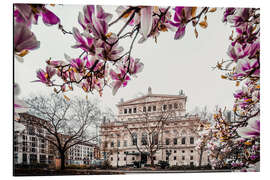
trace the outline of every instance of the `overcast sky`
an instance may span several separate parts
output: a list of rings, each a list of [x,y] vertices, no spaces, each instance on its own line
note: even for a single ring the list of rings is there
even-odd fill
[[[169,32],[161,33],[156,44],[152,38],[141,44],[135,44],[132,52],[132,56],[141,59],[145,66],[143,72],[139,73],[138,77],[128,82],[127,87],[119,89],[118,93],[114,97],[110,88],[106,87],[103,93],[103,97],[99,97],[97,93],[88,95],[88,97],[98,98],[102,105],[111,107],[116,112],[116,105],[123,97],[125,101],[138,96],[147,93],[147,88],[151,85],[153,93],[162,94],[178,94],[182,88],[188,97],[187,106],[187,110],[191,111],[197,106],[202,107],[206,105],[209,109],[213,110],[215,105],[231,108],[233,104],[233,93],[236,88],[234,83],[220,78],[222,72],[211,68],[218,60],[229,58],[226,54],[227,49],[230,42],[228,38],[231,33],[232,29],[229,25],[222,24],[222,10],[218,8],[217,12],[208,15],[208,29],[197,28],[200,36],[196,40],[191,23],[187,28],[186,34],[182,40],[173,40],[174,32]],[[72,57],[78,57],[82,51],[70,47],[76,43],[72,35],[63,35],[61,31],[55,26],[48,27],[40,20],[38,25],[33,25],[32,30],[41,44],[40,48],[33,51],[24,58],[26,62],[22,63],[15,61],[15,82],[19,83],[21,90],[20,98],[26,97],[32,94],[42,94],[47,95],[53,92],[53,88],[50,88],[40,83],[32,83],[31,81],[36,80],[36,70],[46,67],[45,61],[50,58],[58,60],[64,60],[64,52]],[[62,6],[48,7],[61,18],[61,23],[66,30],[71,30],[74,26],[80,28],[77,19],[79,11],[82,11],[83,6],[67,5]],[[85,97],[86,95],[84,91],[78,88],[71,92],[65,94],[70,97],[79,96]],[[106,11],[115,15],[115,6],[103,6]],[[109,30],[114,31],[121,27],[122,23],[118,23]],[[129,47],[129,40],[120,44],[127,50]],[[117,18],[114,15],[113,19]]]

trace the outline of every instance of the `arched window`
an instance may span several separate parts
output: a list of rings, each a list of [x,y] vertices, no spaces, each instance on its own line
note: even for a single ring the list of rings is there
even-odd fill
[[[147,135],[144,131],[144,133],[142,133],[141,144],[143,145],[147,145]]]
[[[131,137],[132,135],[132,145],[137,145],[137,134],[136,133],[132,133]]]

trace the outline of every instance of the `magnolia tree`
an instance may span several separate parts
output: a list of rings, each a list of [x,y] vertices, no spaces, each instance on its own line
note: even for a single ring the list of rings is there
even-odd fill
[[[133,56],[132,51],[135,43],[143,43],[153,37],[156,42],[160,33],[170,32],[174,34],[174,40],[181,40],[187,30],[194,31],[195,37],[198,37],[197,27],[206,29],[208,27],[207,16],[214,13],[217,9],[206,7],[185,7],[129,6],[120,6],[116,8],[117,17],[105,11],[101,6],[85,5],[78,15],[78,26],[69,31],[65,30],[58,16],[46,8],[49,5],[29,4],[14,4],[14,55],[20,62],[30,52],[38,48],[40,43],[37,38],[31,30],[32,26],[37,24],[39,17],[42,17],[43,22],[47,25],[57,25],[62,33],[73,36],[75,41],[73,47],[82,51],[77,57],[70,57],[63,52],[64,56],[62,60],[48,59],[46,68],[37,70],[37,81],[53,88],[56,93],[71,91],[77,86],[87,93],[97,92],[101,95],[105,86],[112,88],[112,95],[116,94],[119,88],[124,87],[143,70],[144,66],[140,59]],[[218,164],[230,162],[233,166],[248,168],[259,161],[260,93],[260,10],[256,8],[224,8],[224,17],[222,21],[232,27],[233,31],[229,38],[231,42],[228,44],[227,59],[217,63],[215,68],[225,72],[221,78],[236,82],[236,86],[242,86],[234,95],[235,100],[234,111],[236,118],[235,123],[227,123],[221,113],[217,112],[213,126],[207,130],[213,132],[211,141],[214,147],[209,147],[209,153],[220,153],[211,160],[213,168]],[[242,145],[238,150],[240,155],[236,158],[232,158],[235,153],[230,143],[236,143],[235,147]],[[125,23],[116,31],[112,31],[112,27],[121,21]],[[123,47],[121,44],[123,39],[130,39],[129,47]],[[18,108],[24,106],[20,101],[15,101],[15,114]],[[230,152],[231,156],[224,155],[223,151]]]

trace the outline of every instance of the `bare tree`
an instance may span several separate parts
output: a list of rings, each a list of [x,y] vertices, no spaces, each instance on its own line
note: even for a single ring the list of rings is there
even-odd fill
[[[90,126],[95,122],[100,119],[100,111],[96,102],[91,102],[90,100],[84,99],[75,98],[75,100],[71,100],[65,96],[63,97],[56,94],[52,94],[48,97],[42,96],[35,96],[24,100],[30,107],[29,113],[39,117],[44,120],[32,121],[27,121],[34,127],[38,127],[44,129],[47,133],[43,133],[39,131],[35,131],[35,135],[47,141],[56,147],[60,156],[61,160],[61,169],[65,169],[65,162],[67,150],[76,144],[80,144],[86,142],[90,142],[97,138],[89,134]]]
[[[162,148],[164,144],[163,139],[163,131],[167,121],[172,118],[175,117],[175,112],[168,107],[165,108],[162,104],[155,106],[161,108],[156,110],[159,113],[153,113],[156,115],[154,115],[150,113],[145,109],[140,112],[137,118],[139,120],[135,122],[140,124],[142,125],[140,129],[142,133],[139,136],[141,136],[141,140],[140,145],[137,141],[138,134],[137,136],[133,130],[133,126],[128,125],[133,122],[123,122],[125,127],[128,131],[132,139],[133,146],[134,145],[136,145],[137,149],[140,153],[145,155],[150,158],[152,168],[154,165],[154,156],[158,150]]]

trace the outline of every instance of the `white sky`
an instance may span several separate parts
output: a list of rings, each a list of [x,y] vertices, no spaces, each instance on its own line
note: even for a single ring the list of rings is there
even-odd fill
[[[102,104],[110,107],[116,112],[115,104],[119,102],[122,97],[125,100],[136,97],[142,93],[146,93],[148,86],[152,86],[152,92],[160,94],[177,94],[182,88],[188,97],[187,110],[191,111],[197,106],[202,107],[206,105],[212,111],[215,105],[231,108],[233,104],[233,93],[235,89],[235,84],[220,78],[221,72],[216,70],[212,70],[211,66],[214,66],[218,60],[227,59],[226,51],[230,42],[228,38],[231,33],[232,29],[229,25],[222,24],[222,10],[218,8],[217,12],[208,15],[208,29],[203,29],[198,27],[199,36],[196,40],[191,23],[187,28],[186,34],[182,40],[173,40],[174,32],[169,32],[161,33],[156,44],[152,38],[141,44],[135,44],[131,55],[141,59],[145,66],[143,72],[139,73],[138,77],[128,82],[128,86],[124,88],[120,88],[117,94],[113,96],[109,87],[106,87],[101,98],[97,94],[93,95],[89,94],[88,97],[97,97]],[[53,92],[53,88],[49,88],[40,83],[32,83],[31,81],[36,80],[36,70],[46,67],[45,61],[50,58],[58,60],[64,59],[64,53],[74,57],[78,57],[82,51],[70,47],[76,43],[72,35],[63,35],[61,31],[55,26],[48,27],[44,25],[40,18],[39,25],[32,25],[32,30],[41,44],[40,48],[33,51],[24,58],[26,62],[22,63],[15,61],[15,82],[19,83],[21,90],[20,98],[26,97],[31,94],[42,94],[47,95]],[[49,7],[55,14],[59,16],[63,25],[66,30],[71,30],[74,26],[81,29],[77,21],[78,12],[82,10],[82,6],[74,5],[66,5],[62,6]],[[76,87],[74,92],[65,94],[71,97],[75,95],[85,97],[87,93]],[[105,10],[115,15],[115,10],[116,6],[104,6]],[[118,23],[108,30],[119,32],[118,31],[123,23]],[[126,41],[120,44],[128,51],[130,41]],[[117,18],[114,15],[113,19]]]

